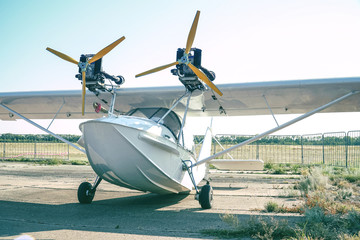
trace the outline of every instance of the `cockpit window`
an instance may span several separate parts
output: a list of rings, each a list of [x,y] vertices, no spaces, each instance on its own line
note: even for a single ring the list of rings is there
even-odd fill
[[[150,119],[156,122],[158,122],[158,120],[162,118],[169,109],[165,108],[138,108],[132,110],[125,115],[146,118]],[[171,111],[166,117],[159,122],[159,124],[161,124],[168,128],[174,135],[176,139],[180,131],[181,125],[181,124],[180,120],[178,116],[175,112]]]

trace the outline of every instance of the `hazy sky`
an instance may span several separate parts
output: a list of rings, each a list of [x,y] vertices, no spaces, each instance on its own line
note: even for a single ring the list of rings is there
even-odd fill
[[[103,67],[106,72],[116,75],[123,75],[126,80],[125,87],[180,85],[179,81],[167,70],[140,78],[135,79],[134,75],[151,68],[175,61],[177,47],[185,47],[187,36],[197,9],[201,11],[196,37],[193,46],[203,49],[202,65],[216,73],[215,84],[238,82],[308,79],[334,77],[351,77],[360,75],[360,2],[353,0],[230,0],[185,0],[181,1],[157,0],[88,1],[58,0],[0,0],[0,47],[1,85],[0,92],[46,90],[81,89],[81,83],[73,77],[77,72],[77,66],[60,59],[45,50],[48,46],[77,59],[84,53],[95,53],[122,36],[127,38],[103,59]],[[283,133],[336,131],[343,130],[360,129],[360,114],[315,115],[302,124],[298,124]],[[259,118],[247,117],[227,119],[237,128],[230,131],[254,134],[275,126],[271,116],[264,116]],[[20,131],[20,121],[10,123],[0,120],[0,133]],[[53,128],[54,132],[76,131],[78,124],[66,122],[70,127],[64,128],[56,123]],[[214,125],[216,132],[229,131],[225,127],[224,120],[217,118]],[[193,119],[187,123],[195,129],[204,120]],[[283,122],[291,116],[279,116],[279,122]]]

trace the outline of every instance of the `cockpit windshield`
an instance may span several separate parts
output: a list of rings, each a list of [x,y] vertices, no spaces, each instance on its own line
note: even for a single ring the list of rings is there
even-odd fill
[[[132,110],[125,115],[147,118],[157,122],[162,118],[169,109],[165,108],[138,108]],[[174,135],[176,139],[180,131],[181,126],[181,122],[178,116],[175,112],[171,111],[167,116],[158,123],[163,125],[167,127]]]

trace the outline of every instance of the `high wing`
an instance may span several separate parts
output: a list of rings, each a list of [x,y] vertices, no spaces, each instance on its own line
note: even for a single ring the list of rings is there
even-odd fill
[[[221,97],[215,95],[211,90],[198,93],[194,92],[189,111],[187,116],[224,116],[224,112],[229,116],[256,115],[263,115],[270,114],[269,106],[274,114],[286,114],[303,113],[325,104],[339,97],[351,92],[360,90],[360,77],[352,78],[335,78],[304,80],[240,83],[216,85],[225,94]],[[97,96],[89,92],[86,96],[86,111],[85,116],[81,116],[81,91],[71,90],[67,91],[12,92],[0,92],[0,103],[30,119],[52,119],[58,112],[57,119],[89,119],[102,117],[103,113],[95,113],[92,105],[96,102],[107,108],[111,100],[110,93],[101,93]],[[125,113],[134,108],[159,107],[171,107],[174,102],[185,93],[184,86],[168,87],[130,88],[121,88],[116,91],[117,95],[115,109],[119,113]],[[360,98],[357,94],[328,108],[323,112],[353,112],[360,111]],[[18,118],[3,108],[0,108],[0,120],[12,120]],[[176,106],[175,111],[180,114],[185,111],[186,98]]]

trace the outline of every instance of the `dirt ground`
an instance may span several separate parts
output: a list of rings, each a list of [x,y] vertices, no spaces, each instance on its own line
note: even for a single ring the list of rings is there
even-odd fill
[[[260,172],[232,172],[211,170],[209,175],[214,191],[214,205],[212,209],[203,210],[194,198],[194,191],[189,195],[159,195],[134,191],[116,186],[103,181],[99,186],[92,204],[88,205],[79,204],[77,200],[77,189],[80,183],[84,181],[93,182],[96,176],[90,166],[74,166],[70,165],[50,166],[44,166],[20,163],[0,162],[0,239],[14,239],[21,236],[25,239],[30,236],[35,239],[162,239],[210,239],[214,238],[199,233],[203,229],[227,228],[227,225],[219,219],[220,214],[228,213],[235,214],[242,220],[246,220],[252,215],[269,215],[294,221],[302,217],[296,214],[276,214],[264,213],[260,211],[268,201],[273,201],[281,205],[289,206],[300,204],[300,200],[290,196],[296,192],[290,188],[300,177],[296,175],[271,175]]]

